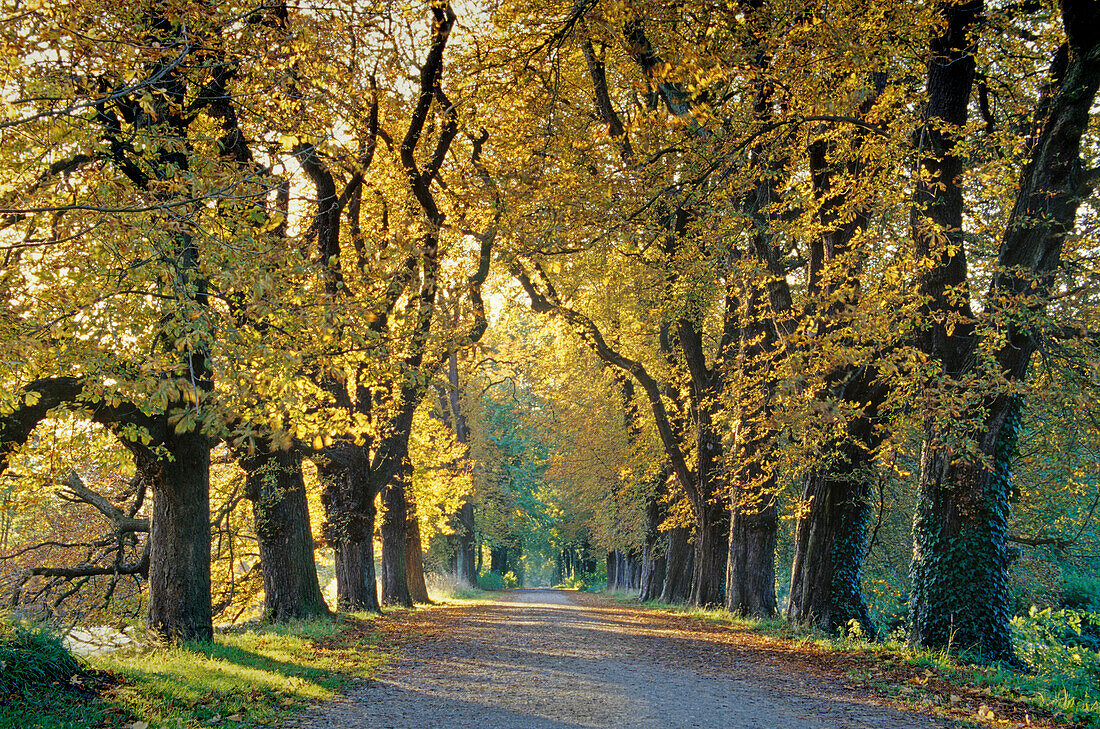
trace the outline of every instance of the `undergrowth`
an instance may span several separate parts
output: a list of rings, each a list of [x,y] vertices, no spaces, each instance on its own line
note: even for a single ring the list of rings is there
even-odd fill
[[[484,590],[469,585],[450,574],[444,573],[429,572],[425,576],[429,596],[434,600],[458,600],[467,601],[484,599],[486,595]]]
[[[514,572],[510,571],[503,573],[491,570],[480,573],[476,581],[479,589],[487,591],[494,591],[510,589],[515,589],[518,584],[518,580]]]
[[[24,622],[0,615],[0,695],[20,694],[35,690],[42,685],[66,679],[81,671],[81,664],[65,647],[61,636],[44,625]]]
[[[35,729],[61,729],[65,727],[100,726],[105,718],[102,709],[81,692],[83,665],[65,647],[60,635],[46,626],[17,620],[3,614],[0,618],[0,728],[27,729],[29,720],[34,718]]]
[[[555,589],[565,589],[592,592],[600,592],[605,591],[606,582],[606,578],[599,573],[589,572],[583,572],[570,577],[570,576],[565,577],[562,582],[554,586]]]
[[[147,645],[88,658],[93,669],[75,683],[47,685],[28,695],[10,697],[0,708],[0,729],[121,727],[146,725],[171,729],[223,729],[227,726],[245,728],[280,724],[283,718],[314,701],[335,697],[349,681],[372,677],[384,666],[388,655],[379,647],[367,615],[342,615],[334,620],[305,621],[283,625],[250,624],[216,632],[213,644]]]

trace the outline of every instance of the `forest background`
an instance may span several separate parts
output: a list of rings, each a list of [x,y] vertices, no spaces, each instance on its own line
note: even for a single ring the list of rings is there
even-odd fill
[[[210,640],[214,624],[264,616],[272,621],[427,600],[424,569],[486,586],[598,583],[656,598],[882,637],[1017,665],[1036,652],[1020,631],[1045,631],[1095,671],[1100,583],[1095,183],[1100,180],[1094,102],[1100,79],[1100,11],[1094,2],[684,2],[247,4],[146,0],[128,4],[11,2],[4,5],[0,179],[2,278],[0,585],[10,610],[86,628],[138,626],[167,638]]]

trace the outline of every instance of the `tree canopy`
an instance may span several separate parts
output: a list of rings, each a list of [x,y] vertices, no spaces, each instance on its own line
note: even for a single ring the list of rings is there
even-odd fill
[[[444,3],[211,4],[147,0],[134,4],[20,4],[4,12],[0,139],[0,248],[4,257],[0,392],[4,582],[20,604],[111,599],[125,575],[148,628],[170,637],[209,639],[214,611],[238,610],[263,589],[265,611],[276,619],[324,612],[313,550],[331,549],[338,609],[373,609],[427,598],[420,564],[474,581],[478,571],[554,583],[581,575],[642,594],[836,629],[856,622],[867,637],[904,626],[910,642],[1015,663],[1010,620],[1024,600],[1058,601],[1067,579],[1096,570],[1098,531],[1096,229],[1100,153],[1094,109],[1100,78],[1100,10],[1089,0],[1026,3],[821,1]],[[887,611],[874,585],[886,585],[895,604]],[[61,500],[81,502],[36,522]]]

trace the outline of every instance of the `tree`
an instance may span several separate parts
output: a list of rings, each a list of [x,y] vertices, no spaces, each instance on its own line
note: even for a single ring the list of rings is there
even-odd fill
[[[1010,615],[1007,576],[1010,554],[1007,543],[1012,461],[1016,457],[1022,389],[1042,332],[1038,318],[1053,292],[1056,272],[1075,222],[1083,188],[1081,152],[1090,112],[1100,83],[1100,57],[1097,53],[1100,10],[1093,4],[1068,0],[1060,7],[1066,39],[1055,54],[1046,86],[1029,120],[1033,131],[1019,159],[1019,181],[1014,205],[1004,225],[986,305],[990,316],[985,322],[976,317],[970,302],[971,281],[963,236],[964,204],[960,179],[966,164],[959,152],[959,130],[965,125],[975,74],[975,27],[983,7],[979,1],[944,8],[944,31],[933,40],[928,70],[927,122],[920,131],[922,173],[911,221],[918,254],[932,262],[920,281],[927,300],[923,347],[948,380],[946,401],[961,409],[962,429],[952,433],[938,417],[927,418],[920,473],[920,501],[915,519],[911,640],[914,644],[969,650],[986,660],[1015,660],[1008,623]]]

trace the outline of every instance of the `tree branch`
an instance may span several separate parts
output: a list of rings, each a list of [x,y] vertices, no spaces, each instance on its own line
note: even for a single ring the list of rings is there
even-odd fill
[[[148,577],[149,557],[147,550],[137,563],[120,563],[105,566],[86,564],[69,567],[32,567],[28,572],[32,575],[70,579],[77,579],[85,577],[115,575],[138,575]]]
[[[434,175],[421,174],[416,163],[415,154],[432,101],[443,95],[440,86],[442,75],[444,50],[456,17],[449,3],[445,5],[433,3],[432,9],[434,29],[429,53],[421,70],[417,104],[413,111],[408,129],[400,147],[400,159],[413,193],[431,223],[436,226],[442,224],[441,216],[428,187]],[[430,162],[427,170],[433,170]]]
[[[590,40],[586,38],[582,44],[582,48],[592,81],[597,108],[603,121],[607,125],[610,137],[618,144],[623,162],[629,162],[634,155],[631,143],[619,116],[613,106],[608,88],[605,68],[603,64],[596,56]]]
[[[93,491],[86,486],[79,475],[75,470],[70,469],[62,482],[72,493],[70,500],[80,501],[91,505],[110,520],[118,533],[148,533],[150,528],[148,519],[140,519],[129,516],[99,493]]]
[[[165,438],[164,426],[159,419],[146,415],[132,403],[122,402],[116,405],[111,405],[94,395],[89,397],[85,393],[83,381],[75,377],[55,377],[36,380],[22,387],[20,401],[11,414],[0,416],[0,474],[6,470],[11,452],[17,447],[25,443],[34,429],[54,409],[66,404],[89,410],[93,421],[112,428],[121,424],[131,424],[146,429],[156,442]]]
[[[527,294],[533,311],[560,316],[569,323],[580,337],[601,360],[630,374],[644,389],[650,402],[659,434],[677,478],[692,497],[696,499],[702,498],[671,425],[660,391],[660,387],[640,362],[630,359],[610,347],[594,322],[582,314],[564,305],[558,297],[553,287],[543,273],[542,278],[547,293],[540,292],[518,260],[511,263],[511,272]]]

